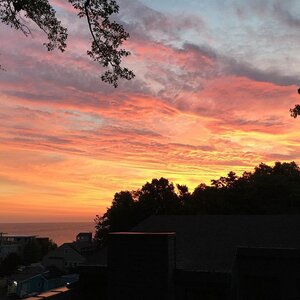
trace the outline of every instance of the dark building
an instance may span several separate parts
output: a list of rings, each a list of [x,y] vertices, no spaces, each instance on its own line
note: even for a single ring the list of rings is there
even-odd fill
[[[299,278],[300,216],[292,215],[285,216],[249,215],[200,215],[198,216],[154,216],[147,219],[134,228],[132,233],[115,233],[110,235],[108,250],[103,249],[85,266],[81,270],[81,276],[82,290],[89,291],[93,295],[91,299],[188,299],[222,299],[273,300],[300,299]],[[159,289],[162,294],[156,294]]]
[[[92,243],[92,232],[83,232],[79,233],[76,237],[76,242],[85,242]]]
[[[167,300],[174,299],[174,284],[175,256],[175,233],[130,233],[117,233],[111,234],[109,238],[108,259],[108,300],[126,299],[137,300],[141,299],[141,294],[144,300],[156,299],[157,300]]]
[[[236,299],[245,300],[259,299],[272,300],[293,300],[300,299],[300,249],[244,248],[238,248],[237,254],[236,265],[234,269],[233,276],[234,288],[233,293]]]
[[[7,281],[8,285],[7,290],[7,295],[11,297],[26,298],[33,295],[38,295],[37,298],[40,299],[44,299],[45,297],[40,295],[41,293],[45,293],[58,288],[65,287],[67,283],[73,283],[78,281],[78,274],[74,274],[66,275],[62,276],[63,274],[54,270],[46,270],[41,264],[37,263],[29,266],[24,267],[20,267],[17,272],[7,277]]]
[[[34,235],[9,235],[5,234],[5,235],[0,234],[0,260],[5,258],[5,257],[11,253],[15,253],[19,255],[19,256],[23,256],[24,247],[30,242],[37,239],[38,238]]]

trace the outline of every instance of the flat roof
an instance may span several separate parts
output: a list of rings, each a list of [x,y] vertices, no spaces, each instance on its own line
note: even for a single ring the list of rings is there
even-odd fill
[[[56,296],[67,292],[70,290],[66,287],[64,286],[59,288],[53,289],[49,291],[44,292],[35,296],[29,297],[31,298],[25,298],[28,300],[33,300],[42,299],[53,298],[51,297]]]
[[[190,215],[186,216],[180,215],[161,215],[149,217],[133,228],[132,231],[153,232],[176,232],[176,263],[177,269],[194,270],[204,270],[231,271],[235,262],[237,249],[239,247],[264,248],[293,248],[300,249],[300,236],[299,232],[300,224],[300,215]],[[297,250],[273,250],[276,254],[284,251],[297,253]],[[263,251],[260,248],[260,256]]]
[[[176,233],[174,232],[113,232],[108,234],[113,235],[134,235],[149,236],[153,236],[170,235],[176,235]]]
[[[21,237],[19,238],[33,237],[37,237],[37,235],[25,235],[19,234],[21,235],[13,234],[7,235],[5,234],[1,236],[4,238],[9,238],[11,237],[16,238]]]

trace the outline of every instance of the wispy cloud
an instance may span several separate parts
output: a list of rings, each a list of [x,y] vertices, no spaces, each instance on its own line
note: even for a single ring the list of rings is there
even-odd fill
[[[70,28],[69,48],[66,53],[49,53],[41,46],[44,36],[34,31],[34,39],[27,39],[10,29],[1,30],[0,38],[7,42],[1,46],[1,63],[8,71],[0,73],[0,144],[0,148],[1,220],[39,218],[42,214],[45,218],[89,220],[109,206],[114,193],[122,189],[134,189],[154,177],[164,176],[179,183],[186,183],[192,187],[233,170],[239,173],[251,169],[260,162],[271,162],[275,160],[299,160],[298,122],[289,117],[288,109],[298,102],[296,90],[300,78],[293,68],[282,63],[285,52],[273,38],[276,34],[277,27],[267,26],[272,38],[263,32],[254,31],[264,25],[257,21],[263,13],[286,28],[296,28],[298,18],[284,3],[255,1],[243,6],[232,0],[231,13],[225,20],[214,17],[217,11],[186,12],[180,15],[154,10],[135,0],[121,1],[121,9],[118,18],[131,34],[131,39],[126,45],[133,54],[126,62],[135,72],[137,76],[132,82],[122,82],[117,90],[100,82],[98,74],[102,71],[86,57],[85,52],[89,47],[87,31],[81,28],[82,22],[72,24],[74,12],[57,0],[58,13]],[[277,56],[267,55],[261,50],[266,43],[278,56],[280,61],[275,64]],[[287,29],[280,28],[279,36]],[[297,42],[293,51],[300,48]],[[257,43],[257,51],[252,51]]]

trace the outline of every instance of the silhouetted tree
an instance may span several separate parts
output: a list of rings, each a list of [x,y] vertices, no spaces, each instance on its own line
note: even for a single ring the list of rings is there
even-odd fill
[[[112,204],[102,216],[97,215],[95,219],[96,225],[96,231],[95,238],[99,244],[105,243],[106,236],[110,232],[123,231],[127,231],[144,219],[154,214],[173,214],[180,213],[181,204],[178,196],[175,191],[173,184],[163,177],[159,179],[153,179],[150,184],[148,181],[140,190],[134,191],[122,191],[115,194]]]
[[[10,253],[4,258],[0,264],[0,276],[5,276],[13,274],[17,269],[20,264],[21,266],[21,258],[15,253]]]
[[[41,259],[47,254],[51,251],[55,250],[57,247],[57,245],[53,240],[49,239],[40,239],[42,240],[38,240],[38,242],[40,246],[40,253],[41,255],[39,260]]]
[[[219,179],[215,180],[211,180],[212,186],[217,188],[218,189],[228,189],[233,188],[236,181],[237,181],[238,177],[235,173],[231,171],[231,172],[228,173],[227,177],[220,177]]]
[[[25,265],[28,265],[32,263],[37,262],[41,259],[42,255],[42,248],[40,244],[34,239],[35,240],[30,241],[24,246],[23,255],[23,261]]]
[[[196,187],[193,193],[189,193],[187,185],[177,185],[177,193],[174,188],[174,185],[164,178],[157,179],[153,179],[150,184],[148,181],[140,190],[129,192],[124,192],[116,193],[112,205],[102,217],[97,216],[96,220],[96,238],[100,243],[104,241],[108,233],[114,231],[128,231],[138,223],[151,215],[162,214],[300,214],[300,169],[295,162],[287,163],[276,162],[274,166],[272,167],[262,163],[254,169],[254,172],[245,172],[239,177],[233,172],[229,172],[227,176],[217,179],[211,180],[211,187],[203,183]]]
[[[117,88],[119,78],[132,79],[135,74],[130,70],[121,66],[121,59],[131,54],[123,49],[119,49],[123,42],[130,37],[124,29],[122,25],[110,20],[111,15],[119,12],[119,7],[115,0],[67,0],[78,12],[80,18],[86,18],[88,27],[91,34],[92,40],[91,49],[86,52],[91,58],[102,66],[109,69],[100,77],[103,81],[111,84]],[[17,30],[21,30],[25,36],[31,35],[31,31],[25,20],[32,20],[47,36],[48,42],[44,44],[50,52],[56,48],[63,52],[66,48],[67,30],[56,17],[56,13],[48,0],[0,0],[0,21],[9,26]]]
[[[103,243],[106,237],[109,232],[124,231],[128,230],[135,225],[137,220],[135,202],[133,198],[133,193],[128,191],[122,191],[119,193],[115,193],[113,201],[111,207],[107,209],[106,213],[102,216],[97,215],[95,219],[96,225],[96,233],[95,238],[99,243]]]
[[[43,239],[39,240],[37,239],[33,239],[26,244],[23,251],[23,263],[26,265],[37,262],[42,260],[43,256],[44,256],[49,252],[57,248],[57,246],[51,239],[49,240]]]
[[[241,177],[237,177],[234,173],[230,172],[227,177],[222,177],[217,180],[212,180],[212,186],[208,187],[196,188],[193,194],[194,200],[196,204],[195,210],[199,213],[216,214],[269,214],[296,213],[300,213],[300,172],[299,168],[295,162],[287,163],[276,162],[273,168],[263,163],[256,167],[253,173],[245,172]]]
[[[141,189],[141,190],[137,192],[138,202],[141,213],[142,218],[144,218],[154,214],[174,214],[178,213],[180,208],[180,204],[179,199],[175,191],[174,185],[164,178],[158,179],[153,179],[150,184],[148,181]]]
[[[186,185],[182,185],[178,184],[176,185],[178,192],[178,198],[180,206],[180,210],[181,210],[183,214],[187,214],[192,213],[191,207],[192,207],[191,199],[191,195],[187,186]]]

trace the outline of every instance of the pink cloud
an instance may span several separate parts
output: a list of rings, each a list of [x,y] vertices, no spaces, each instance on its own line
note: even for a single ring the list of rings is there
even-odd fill
[[[0,73],[1,120],[0,129],[0,160],[3,166],[0,175],[5,192],[0,200],[6,214],[13,218],[20,216],[21,211],[36,206],[30,215],[35,218],[46,211],[51,211],[58,219],[63,215],[87,218],[105,210],[115,192],[121,189],[134,189],[154,177],[164,176],[181,183],[191,184],[191,189],[203,181],[207,182],[231,170],[240,172],[251,169],[260,162],[270,162],[277,159],[300,159],[297,136],[299,131],[297,120],[290,119],[288,110],[297,100],[295,78],[270,70],[266,71],[225,56],[210,47],[185,43],[178,38],[176,43],[170,43],[179,37],[176,30],[207,29],[200,19],[176,18],[151,11],[139,6],[134,9],[142,12],[137,23],[150,28],[150,34],[132,34],[132,39],[126,44],[134,54],[126,61],[136,72],[137,78],[131,82],[121,82],[119,88],[115,89],[100,82],[97,76],[101,70],[84,55],[88,43],[85,39],[87,35],[74,25],[70,32],[81,32],[70,40],[70,50],[63,54],[46,52],[42,45],[43,35],[37,35],[35,39],[25,39],[9,30],[0,32],[1,39],[8,42],[2,46],[0,58],[8,71]],[[67,11],[62,2],[55,2],[66,21],[70,22],[71,11]],[[30,202],[20,205],[21,209],[10,212],[8,203],[18,203],[21,198]],[[134,20],[120,18],[130,28],[136,25]],[[166,40],[154,39],[157,31],[163,32]],[[19,39],[17,48],[14,41],[17,35]]]

